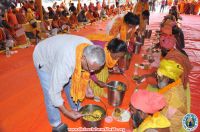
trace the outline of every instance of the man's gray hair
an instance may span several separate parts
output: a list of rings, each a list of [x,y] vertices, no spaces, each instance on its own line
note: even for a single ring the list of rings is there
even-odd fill
[[[105,54],[103,48],[99,47],[101,46],[93,45],[89,45],[91,46],[88,46],[84,49],[83,54],[90,63],[96,63],[101,66],[103,66],[105,62]]]

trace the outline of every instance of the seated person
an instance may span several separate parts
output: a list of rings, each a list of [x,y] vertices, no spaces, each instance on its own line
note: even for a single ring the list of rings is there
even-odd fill
[[[40,25],[41,29],[41,35],[40,33],[41,38],[45,38],[50,37],[50,33],[52,28],[51,25],[50,21],[48,19],[48,14],[46,14],[44,15],[44,19],[41,23],[41,27]]]
[[[7,20],[9,21],[7,21],[9,25],[13,28],[14,28],[19,24],[16,16],[13,12],[12,9],[9,9],[7,15]]]
[[[23,24],[27,23],[27,21],[25,11],[22,7],[16,14],[17,19],[19,24]]]
[[[67,12],[66,11],[62,11],[62,13],[60,17],[59,21],[61,28],[61,30],[65,30],[69,31],[70,27],[68,26],[70,25],[69,20],[67,16]]]
[[[93,15],[97,22],[100,18],[100,14],[99,16],[98,9],[96,7],[95,10],[93,13]]]
[[[170,123],[169,120],[159,111],[162,110],[166,105],[166,101],[164,98],[164,96],[158,93],[146,91],[147,90],[138,90],[133,93],[131,97],[130,109],[132,125],[134,129],[133,132],[146,132],[153,129],[154,131],[159,132],[169,132]]]
[[[13,51],[13,49],[11,52],[11,50],[15,45],[16,43],[12,37],[9,33],[9,31],[3,27],[0,27],[0,48],[1,50],[5,50],[5,54],[9,56],[12,54],[17,53],[17,51]]]
[[[88,21],[85,15],[85,10],[84,9],[82,10],[81,11],[78,15],[78,22],[88,22]]]
[[[79,24],[78,22],[77,15],[77,11],[75,10],[71,15],[69,19],[69,22],[72,29],[77,29]]]
[[[55,15],[52,21],[52,28],[54,29],[55,28],[60,29],[61,25],[60,24],[58,15]]]
[[[29,23],[32,19],[35,19],[35,16],[33,11],[29,8],[28,9],[26,14],[26,18]]]
[[[48,11],[49,19],[53,19],[56,14],[52,8],[51,7],[47,7]]]
[[[162,110],[162,114],[166,116],[169,120],[171,122],[170,131],[172,131],[173,132],[182,130],[182,121],[183,117],[187,114],[186,92],[183,86],[183,81],[182,83],[181,77],[184,71],[182,65],[172,60],[163,59],[162,61],[161,59],[160,65],[157,71],[157,77],[159,90],[158,93],[163,94],[167,102],[167,103],[166,107]]]
[[[86,14],[86,17],[89,22],[92,23],[96,21],[95,16],[94,18],[93,13],[90,9]]]
[[[161,53],[163,54],[161,54],[164,59],[168,59],[173,60],[178,63],[182,65],[184,71],[182,76],[181,77],[185,90],[187,87],[187,85],[189,81],[189,77],[188,77],[190,72],[192,68],[192,66],[188,57],[186,53],[185,55],[185,51],[181,50],[183,51],[176,50],[178,49],[172,48],[168,49],[167,46],[163,45],[161,47]]]
[[[106,7],[103,8],[102,6],[100,14],[100,18],[107,18],[108,16],[106,14]]]

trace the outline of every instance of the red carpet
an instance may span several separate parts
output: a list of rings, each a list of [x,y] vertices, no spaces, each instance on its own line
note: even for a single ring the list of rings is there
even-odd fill
[[[36,72],[33,65],[32,57],[33,47],[25,49],[20,49],[18,53],[8,58],[7,58],[2,53],[0,56],[0,106],[0,132],[9,132],[13,131],[20,132],[47,132],[52,130],[48,122],[44,104],[42,92]],[[190,84],[192,101],[191,102],[191,112],[196,114],[200,118],[200,90],[198,86],[200,83],[200,16],[182,16],[183,18],[182,25],[185,36],[186,44],[186,51],[189,56],[193,66],[193,69],[190,75]],[[121,80],[129,84],[129,88],[126,93],[125,98],[121,107],[126,108],[128,107],[129,99],[135,85],[134,82],[129,79],[129,81],[125,80],[122,76],[118,75],[110,76],[110,79],[114,79]],[[100,32],[104,32],[106,22],[102,22],[95,25],[89,26],[79,32],[72,33],[85,36],[89,34]],[[150,22],[152,29],[157,29],[159,24],[163,17],[159,14],[152,14]],[[133,63],[141,61],[141,56],[134,56],[132,60],[131,67],[126,73],[130,77],[133,73]],[[75,122],[63,117],[63,121],[70,127],[80,127],[80,120]],[[106,127],[129,127],[128,123],[119,123],[114,121],[113,123],[103,125]],[[112,107],[107,105],[108,109],[108,114],[110,115],[112,111]],[[86,99],[83,103],[85,104],[89,102],[94,103],[94,102]],[[139,87],[144,87],[147,85],[144,83]],[[139,71],[143,73],[147,71]],[[103,101],[107,103],[105,99]],[[200,132],[198,128],[197,132]],[[98,104],[103,106],[101,103]]]

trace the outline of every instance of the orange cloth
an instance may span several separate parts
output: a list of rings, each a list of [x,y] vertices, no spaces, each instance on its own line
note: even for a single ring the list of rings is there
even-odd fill
[[[134,27],[130,33],[130,36],[128,33],[128,26],[124,21],[123,17],[120,17],[116,19],[112,26],[111,30],[109,31],[109,35],[117,37],[118,34],[120,34],[120,39],[126,42],[128,38],[129,40],[132,36],[133,37],[135,30],[135,29]]]
[[[179,51],[175,49],[172,49],[172,51],[171,49],[165,57],[165,59],[173,60],[178,63],[183,67],[183,73],[181,77],[183,84],[186,89],[187,86],[188,81],[189,83],[189,79],[188,77],[190,72],[192,68],[192,66],[188,57],[183,54]]]
[[[151,92],[146,90],[142,90],[140,88],[139,90],[133,93],[131,97],[131,103],[133,106],[135,108],[144,112],[144,113],[153,114],[157,112],[162,109],[162,108],[166,106],[166,102],[163,95],[160,94],[155,92]]]
[[[59,28],[60,26],[59,20],[53,20],[52,23],[52,27],[55,28]]]
[[[149,6],[148,2],[142,2],[140,1],[136,3],[134,10],[134,14],[138,15],[140,17],[140,21],[139,28],[141,32],[144,32],[146,25],[146,24],[142,16],[142,12],[146,10],[149,10]]]
[[[77,9],[78,14],[80,12],[82,7],[81,6],[80,0],[79,2],[78,0]]]
[[[32,19],[35,19],[35,16],[31,9],[29,8],[27,11],[26,18],[29,23]]]
[[[72,80],[71,91],[70,90],[71,98],[72,96],[74,102],[77,103],[78,101],[82,101],[85,97],[86,88],[88,84],[88,82],[90,78],[90,73],[86,71],[82,72],[81,61],[83,53],[84,48],[90,45],[88,44],[79,44],[81,45],[77,46],[76,51],[76,64],[74,72],[72,76]]]
[[[0,42],[4,41],[6,38],[6,34],[4,33],[4,29],[2,28],[0,28]]]
[[[139,15],[141,15],[143,11],[148,10],[149,10],[149,6],[148,2],[142,2],[140,1],[136,3],[134,10],[134,14]]]
[[[184,8],[185,2],[183,0],[180,4],[180,13],[184,13]]]
[[[69,19],[67,17],[63,16],[61,16],[59,20],[60,24],[63,25],[69,23]]]
[[[78,20],[76,14],[73,13],[70,17],[69,19],[69,23],[74,26],[78,25]]]
[[[18,22],[15,14],[13,14],[11,9],[9,9],[8,12],[7,16],[8,22],[8,23],[12,28],[17,25],[18,25]]]
[[[182,81],[181,83],[181,79],[178,79],[178,80],[164,87],[158,91],[160,94],[164,94],[170,90],[171,88],[175,88],[180,85],[181,85]]]
[[[90,19],[90,23],[91,22],[95,21],[95,19],[91,12],[89,10],[86,14],[86,17],[89,21]]]
[[[107,44],[104,48],[105,53],[106,57],[105,56],[106,60],[106,66],[109,68],[113,68],[116,64],[118,60],[114,60],[111,56],[111,53],[108,51],[107,46]]]
[[[23,24],[27,23],[27,21],[26,16],[22,13],[21,9],[20,11],[16,13],[16,16],[19,24]]]

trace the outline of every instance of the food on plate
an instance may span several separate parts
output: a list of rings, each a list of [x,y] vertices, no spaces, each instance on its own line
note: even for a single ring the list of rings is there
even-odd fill
[[[120,108],[115,108],[114,113],[114,115],[116,118],[120,118],[122,111]]]

